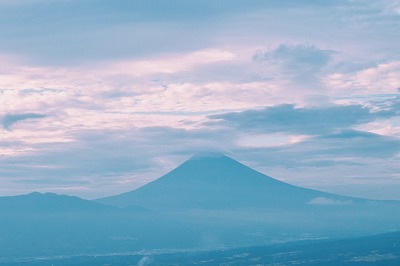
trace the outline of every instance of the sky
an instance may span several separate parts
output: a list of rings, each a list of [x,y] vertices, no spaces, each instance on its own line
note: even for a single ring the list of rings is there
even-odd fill
[[[221,152],[263,173],[288,183],[340,194],[376,199],[400,199],[400,52],[400,2],[396,0],[298,0],[201,0],[197,1],[175,0],[0,0],[0,196],[22,194],[37,191],[74,195],[89,199],[118,194],[135,189],[166,173],[198,152],[207,151]]]

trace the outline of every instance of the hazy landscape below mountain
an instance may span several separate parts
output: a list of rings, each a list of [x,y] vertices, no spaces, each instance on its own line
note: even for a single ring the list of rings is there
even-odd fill
[[[164,176],[136,190],[116,196],[90,201],[75,197],[48,193],[33,193],[25,195],[0,198],[0,211],[2,215],[0,222],[0,258],[15,258],[63,255],[118,254],[133,252],[157,250],[210,250],[255,245],[274,244],[293,241],[353,237],[400,230],[400,201],[376,201],[346,197],[290,185],[262,174],[226,156],[213,154],[205,156],[195,156]]]
[[[358,238],[304,241],[262,246],[251,246],[217,250],[190,251],[190,250],[174,252],[141,251],[130,254],[82,255],[70,256],[15,259],[0,259],[0,265],[31,265],[50,266],[54,265],[65,266],[90,266],[107,265],[111,266],[130,265],[244,265],[303,265],[326,266],[349,265],[399,266],[400,262],[400,232],[389,233]]]

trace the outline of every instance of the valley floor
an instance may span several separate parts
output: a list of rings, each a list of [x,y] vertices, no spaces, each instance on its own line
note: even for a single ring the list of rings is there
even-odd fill
[[[87,266],[94,265],[105,265],[109,266],[130,265],[322,265],[375,265],[396,266],[400,265],[400,232],[351,239],[331,240],[305,241],[275,245],[236,248],[234,249],[207,251],[191,252],[182,252],[162,254],[158,254],[146,253],[134,255],[77,256],[71,257],[23,259],[19,259],[4,261],[0,261],[0,265],[33,265],[50,266],[83,265]]]

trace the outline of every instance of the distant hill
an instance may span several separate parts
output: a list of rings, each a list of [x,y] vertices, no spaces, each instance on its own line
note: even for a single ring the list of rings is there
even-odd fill
[[[109,206],[72,196],[35,192],[25,195],[0,197],[0,265],[2,258],[12,258],[82,254],[90,254],[118,252],[125,252],[133,250],[164,248],[184,248],[193,245],[196,231],[179,222],[169,220],[162,216],[143,207],[135,206],[120,208]],[[173,240],[174,236],[179,239]]]
[[[111,209],[111,208],[95,202],[87,200],[72,196],[53,194],[55,193],[45,193],[33,192],[26,195],[10,196],[4,197],[0,197],[0,212],[15,212],[13,213],[21,212],[25,213],[42,212],[40,213],[49,212],[54,213],[70,211],[98,211],[107,209]]]

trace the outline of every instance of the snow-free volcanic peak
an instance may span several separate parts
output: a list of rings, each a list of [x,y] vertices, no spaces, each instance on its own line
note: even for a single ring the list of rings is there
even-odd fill
[[[349,198],[304,188],[297,187],[280,181],[256,171],[244,165],[225,155],[218,153],[200,153],[193,156],[188,160],[167,174],[135,190],[111,197],[99,199],[101,203],[119,206],[137,205],[152,209],[165,210],[188,209],[227,209],[287,207],[294,207],[307,204],[316,198],[325,198],[337,202],[345,201],[352,202]]]

